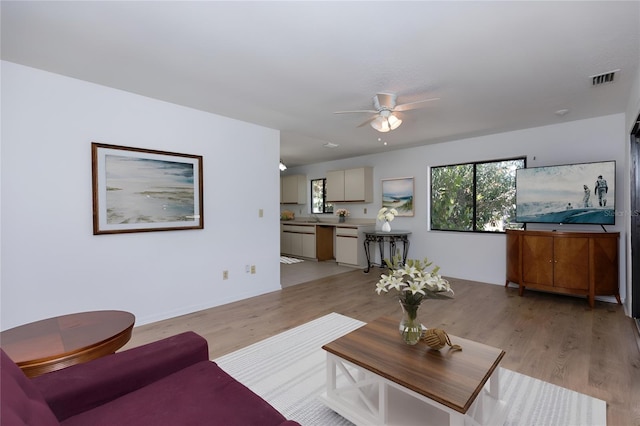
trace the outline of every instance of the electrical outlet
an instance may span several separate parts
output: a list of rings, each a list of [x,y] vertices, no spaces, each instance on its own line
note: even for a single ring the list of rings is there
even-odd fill
[[[223,273],[223,280],[227,280],[228,278],[228,270],[224,270]]]
[[[259,209],[259,218],[262,218],[263,216],[263,209]]]
[[[251,274],[255,274],[256,272],[256,267],[255,265],[251,265],[250,271],[251,269]]]
[[[246,265],[245,266],[245,271],[246,273],[250,273],[250,265],[248,264]]]
[[[367,214],[367,208],[364,208],[364,214]]]

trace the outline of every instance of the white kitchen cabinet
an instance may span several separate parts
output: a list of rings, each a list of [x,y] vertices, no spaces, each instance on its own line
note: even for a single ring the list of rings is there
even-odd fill
[[[341,264],[358,265],[358,240],[357,236],[348,236],[337,234],[336,237],[336,262]]]
[[[288,232],[283,232],[281,229],[281,253],[284,254],[291,254],[292,252],[292,242],[291,244],[292,237],[291,239],[292,234]]]
[[[302,234],[294,233],[293,232],[290,236],[291,246],[291,250],[290,254],[297,256],[302,256],[302,246],[303,248],[302,239]]]
[[[327,201],[344,201],[344,170],[338,170],[336,171],[328,171],[326,174],[326,197]]]
[[[363,268],[367,266],[366,256],[364,250],[364,233],[374,229],[376,225],[366,226],[360,226],[338,225],[335,231],[336,239],[335,254],[337,263],[351,266],[355,266]]]
[[[315,233],[313,234],[301,234],[302,237],[301,242],[302,247],[301,248],[301,256],[309,258],[316,258],[316,237]]]
[[[281,229],[281,254],[303,257],[312,258],[316,258],[316,244],[315,225],[287,224],[282,224]]]
[[[280,178],[281,182],[280,201],[281,204],[306,204],[307,190],[307,180],[305,175],[291,175],[289,176],[284,176]]]
[[[365,167],[363,168],[351,169],[345,170],[344,189],[345,187],[345,201],[357,201],[372,202],[373,196],[373,169],[369,167]]]
[[[364,232],[375,230],[375,224],[339,224],[335,225],[326,223],[318,224],[296,222],[290,223],[284,221],[281,225],[281,254],[322,261],[335,259],[340,264],[362,268],[367,266],[366,257],[364,250]]]
[[[344,170],[330,171],[326,173],[326,179],[327,201],[334,202],[362,202],[369,203],[373,201],[373,169],[370,167],[357,168]]]

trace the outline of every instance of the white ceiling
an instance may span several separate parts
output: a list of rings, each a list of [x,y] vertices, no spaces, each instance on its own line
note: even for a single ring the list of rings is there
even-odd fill
[[[325,2],[163,1],[115,2],[1,1],[1,53],[2,59],[281,130],[281,160],[293,166],[383,151],[624,112],[640,63],[640,3],[636,1],[498,1]],[[422,109],[402,113],[403,124],[396,130],[382,135],[369,126],[357,127],[370,116],[366,114],[334,115],[335,110],[372,109],[372,97],[379,92],[396,92],[400,104],[439,96]],[[619,69],[615,82],[592,88],[590,76]],[[570,111],[562,117],[553,113],[562,108]],[[340,144],[336,149],[322,147],[327,142]]]

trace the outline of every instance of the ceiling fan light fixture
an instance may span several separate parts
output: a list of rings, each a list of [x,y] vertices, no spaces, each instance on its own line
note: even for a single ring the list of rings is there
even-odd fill
[[[365,126],[368,122],[375,130],[385,133],[398,128],[402,124],[402,120],[392,113],[398,112],[403,113],[408,111],[425,107],[428,102],[439,100],[441,98],[431,98],[397,105],[397,95],[392,93],[378,93],[373,98],[374,110],[361,110],[339,111],[334,112],[334,114],[356,113],[377,113],[377,116],[369,119],[357,127]]]
[[[387,118],[382,116],[378,116],[371,122],[371,126],[377,131],[385,133],[390,131],[391,130]]]
[[[388,123],[391,130],[395,130],[396,129],[402,124],[402,120],[396,117],[395,115],[391,114],[388,118]]]
[[[374,119],[371,123],[371,126],[377,131],[385,133],[394,130],[400,126],[403,121],[388,111],[382,111],[379,116]]]

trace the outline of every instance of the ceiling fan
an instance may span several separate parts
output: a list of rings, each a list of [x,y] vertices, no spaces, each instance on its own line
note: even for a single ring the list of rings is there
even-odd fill
[[[399,127],[402,122],[394,113],[416,109],[424,107],[426,103],[441,99],[439,98],[433,98],[397,105],[397,95],[390,93],[378,93],[373,98],[374,110],[335,111],[334,114],[358,113],[372,113],[376,114],[358,126],[361,127],[369,123],[376,130],[380,132],[388,132]]]

